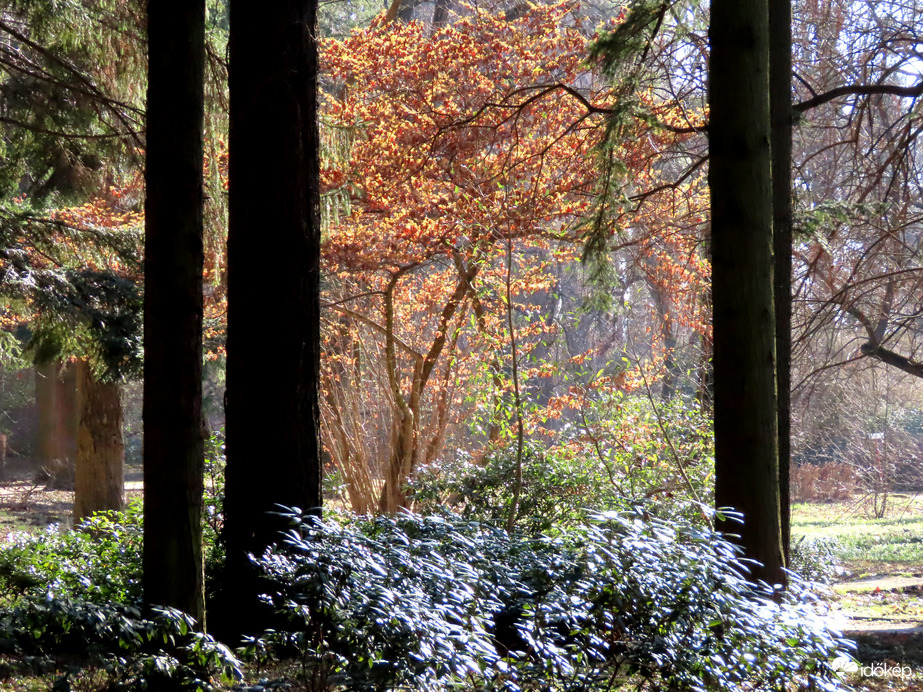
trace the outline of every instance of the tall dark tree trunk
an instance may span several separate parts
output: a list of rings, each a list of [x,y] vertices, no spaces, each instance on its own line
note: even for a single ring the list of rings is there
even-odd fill
[[[144,530],[143,581],[145,602],[182,609],[204,624],[204,583],[201,538],[204,455],[201,410],[203,292],[203,222],[204,0],[188,0],[172,3],[151,1],[148,6],[149,64],[146,147],[146,205],[144,336]]]
[[[784,579],[779,500],[772,236],[772,197],[770,151],[768,0],[713,0],[711,5],[710,106],[709,137],[713,275],[715,429],[716,447],[716,506],[734,508],[744,514],[744,525],[722,520],[718,528],[738,535],[746,556],[759,562],[751,576],[777,584]]]
[[[118,383],[99,382],[86,361],[80,360],[74,366],[78,397],[79,425],[75,464],[74,525],[98,511],[109,510],[120,510],[124,508],[124,447],[122,435],[122,410]]]
[[[277,514],[280,505],[319,513],[321,504],[321,471],[318,401],[320,350],[319,262],[320,244],[317,88],[316,0],[230,0],[229,260],[225,533],[227,556],[223,598],[233,606],[233,622],[225,623],[225,636],[258,631],[268,615],[257,599],[263,588],[246,554],[261,554],[268,545],[278,542],[288,521]]]
[[[790,437],[791,433],[791,326],[792,304],[791,266],[792,256],[792,59],[791,0],[769,0],[770,64],[769,68],[770,80],[774,261],[774,299],[776,315],[776,338],[779,481],[782,544],[786,565],[790,564],[791,520],[790,481],[791,451]]]

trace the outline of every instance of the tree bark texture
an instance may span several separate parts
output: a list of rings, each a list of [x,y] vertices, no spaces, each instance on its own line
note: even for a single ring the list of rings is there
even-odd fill
[[[267,616],[257,601],[262,588],[246,554],[261,554],[268,545],[278,542],[289,521],[277,514],[281,505],[320,514],[322,468],[319,429],[320,312],[319,289],[320,239],[317,91],[317,0],[230,0],[230,87],[227,397],[225,533],[227,558],[223,597],[235,607],[233,629],[253,634]]]
[[[122,435],[122,410],[118,384],[98,381],[86,361],[81,360],[75,364],[79,410],[79,424],[75,468],[74,525],[98,511],[124,509],[124,447]]]
[[[149,61],[147,115],[144,343],[144,528],[143,585],[146,604],[179,607],[204,624],[204,586],[201,538],[204,454],[201,418],[203,223],[204,0],[165,1],[153,0],[148,4]]]
[[[747,557],[761,563],[752,570],[752,577],[781,584],[783,562],[779,498],[772,232],[772,199],[770,151],[768,0],[713,0],[711,7],[710,106],[710,160],[709,181],[711,192],[714,334],[714,397],[716,452],[716,507],[732,507],[744,514],[744,525],[726,521],[719,522],[719,529],[738,535]]]
[[[791,350],[792,285],[791,278],[792,245],[792,130],[794,113],[792,99],[792,15],[791,0],[769,0],[771,141],[772,159],[774,274],[776,333],[778,436],[780,511],[783,552],[786,566],[790,563],[791,519],[790,480],[791,451]]]

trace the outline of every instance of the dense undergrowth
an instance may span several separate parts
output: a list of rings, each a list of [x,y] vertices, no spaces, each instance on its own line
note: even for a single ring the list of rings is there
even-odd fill
[[[450,516],[365,519],[343,516],[337,521],[300,520],[282,544],[260,561],[280,588],[273,602],[291,617],[288,631],[268,634],[263,643],[300,651],[307,675],[323,689],[343,684],[352,689],[499,689],[607,690],[630,684],[632,689],[728,690],[839,689],[829,662],[842,644],[819,624],[806,591],[797,579],[785,597],[747,582],[734,547],[716,534],[686,521],[660,521],[641,512],[600,514],[587,523],[540,537],[509,536],[504,530]]]
[[[493,477],[479,476],[486,500],[466,506],[464,515],[448,512],[373,519],[329,511],[324,521],[292,514],[292,530],[258,561],[268,576],[266,597],[280,614],[279,625],[235,652],[195,629],[186,615],[169,609],[142,611],[140,599],[142,517],[140,506],[97,516],[76,532],[53,527],[40,534],[10,534],[0,552],[0,670],[0,688],[23,676],[35,676],[49,690],[271,689],[320,690],[616,690],[843,690],[830,664],[846,645],[819,624],[809,590],[796,578],[785,595],[748,582],[735,548],[705,525],[700,507],[681,507],[676,500],[669,512],[652,502],[629,504],[607,511],[574,504],[554,522],[537,521],[547,502],[569,496],[585,476],[569,483],[565,467],[543,483],[537,472],[527,494],[521,532],[503,531],[498,494],[488,486],[505,482],[501,461]],[[206,502],[209,593],[217,592],[220,560],[221,462],[216,456]]]
[[[510,536],[498,528],[450,515],[373,520],[341,515],[322,523],[300,519],[277,549],[260,559],[275,587],[270,596],[289,626],[264,634],[242,650],[243,665],[224,646],[193,630],[182,614],[167,610],[143,617],[137,603],[138,561],[108,562],[117,545],[140,537],[140,517],[131,511],[122,524],[105,518],[110,534],[47,534],[45,541],[20,538],[2,559],[7,606],[0,617],[0,650],[26,660],[31,668],[61,671],[58,690],[82,674],[73,670],[74,659],[85,669],[105,673],[105,689],[161,689],[167,677],[192,690],[231,684],[246,664],[257,677],[265,670],[279,671],[278,658],[294,663],[285,677],[299,689],[498,689],[611,690],[630,680],[633,688],[709,690],[838,689],[838,682],[829,665],[841,643],[817,624],[811,604],[798,583],[779,604],[770,592],[747,583],[730,544],[692,523],[666,522],[635,513],[601,515],[591,522],[541,537]]]

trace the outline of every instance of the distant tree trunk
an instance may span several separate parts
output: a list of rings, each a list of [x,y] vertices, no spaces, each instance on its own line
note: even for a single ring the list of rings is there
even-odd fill
[[[711,5],[709,94],[710,118],[709,128],[712,243],[716,472],[715,505],[743,512],[745,524],[720,521],[718,529],[738,535],[747,557],[759,562],[751,576],[776,584],[784,581],[779,494],[772,227],[772,194],[770,160],[768,0],[713,0]]]
[[[76,373],[74,364],[62,364],[60,360],[35,365],[38,425],[34,459],[41,477],[49,478],[48,486],[57,489],[73,489],[78,417],[79,413],[76,398]]]
[[[122,436],[122,411],[118,384],[98,381],[86,361],[80,360],[75,366],[79,409],[79,426],[75,465],[74,525],[98,511],[109,510],[120,510],[124,508],[124,446]]]
[[[317,118],[317,0],[230,0],[230,92],[227,385],[226,430],[227,463],[224,536],[227,552],[223,604],[216,610],[229,616],[219,632],[226,638],[261,631],[270,614],[257,598],[264,589],[246,554],[261,554],[268,545],[278,542],[289,521],[277,514],[281,505],[321,513],[321,457],[318,399],[320,360],[320,300],[319,144]]]
[[[57,412],[56,399],[57,395],[56,378],[57,372],[54,361],[34,365],[35,384],[35,394],[38,416],[37,434],[35,446],[35,460],[37,467],[45,466],[60,456],[57,445]]]
[[[417,3],[410,0],[404,0],[401,4],[398,14],[399,20],[404,23],[408,23],[412,21],[414,17],[414,11]]]
[[[432,27],[434,32],[448,23],[449,12],[451,5],[451,0],[435,0],[433,17],[432,22]]]
[[[697,370],[697,385],[696,398],[702,411],[706,413],[713,413],[714,391],[713,362],[713,338],[708,338],[707,334],[702,334],[699,339],[699,360]],[[712,311],[711,297],[710,290],[703,298],[707,314]],[[709,249],[711,244],[710,228],[707,242]]]
[[[648,284],[654,299],[654,303],[660,323],[660,330],[661,344],[664,350],[664,368],[661,383],[661,400],[668,403],[675,394],[679,371],[675,352],[677,344],[673,324],[670,318],[670,298],[665,289],[651,280]]]
[[[782,543],[786,565],[790,564],[791,520],[790,481],[791,449],[791,326],[792,304],[791,266],[792,256],[792,61],[791,0],[769,0],[771,141],[772,159],[774,266],[774,297],[776,316],[776,349],[777,367],[779,483]]]
[[[414,10],[421,0],[386,0],[385,5],[387,11],[383,22],[387,23],[396,20],[407,23],[413,20]]]
[[[78,433],[80,420],[80,407],[78,399],[78,366],[76,360],[64,364],[59,368],[56,383],[56,410],[59,445],[62,457],[72,461],[76,458]]]
[[[148,2],[149,76],[147,98],[145,238],[144,373],[144,539],[143,572],[144,599],[147,604],[172,606],[187,612],[204,625],[204,581],[201,537],[202,523],[204,448],[202,416],[203,212],[204,0],[177,2]]]

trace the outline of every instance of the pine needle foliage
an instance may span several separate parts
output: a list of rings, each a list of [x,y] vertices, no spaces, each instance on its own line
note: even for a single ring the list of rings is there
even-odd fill
[[[663,127],[652,107],[652,100],[641,95],[653,93],[659,78],[653,59],[657,41],[667,29],[674,38],[687,32],[676,10],[681,2],[660,0],[635,0],[622,9],[611,28],[603,27],[589,46],[589,60],[611,84],[610,102],[607,107],[606,134],[597,150],[600,168],[596,211],[585,223],[585,244],[581,255],[591,283],[604,288],[618,283],[609,261],[613,248],[626,239],[622,230],[627,224],[626,219],[638,206],[628,168],[620,161],[620,150],[624,142],[644,131],[662,131]]]

